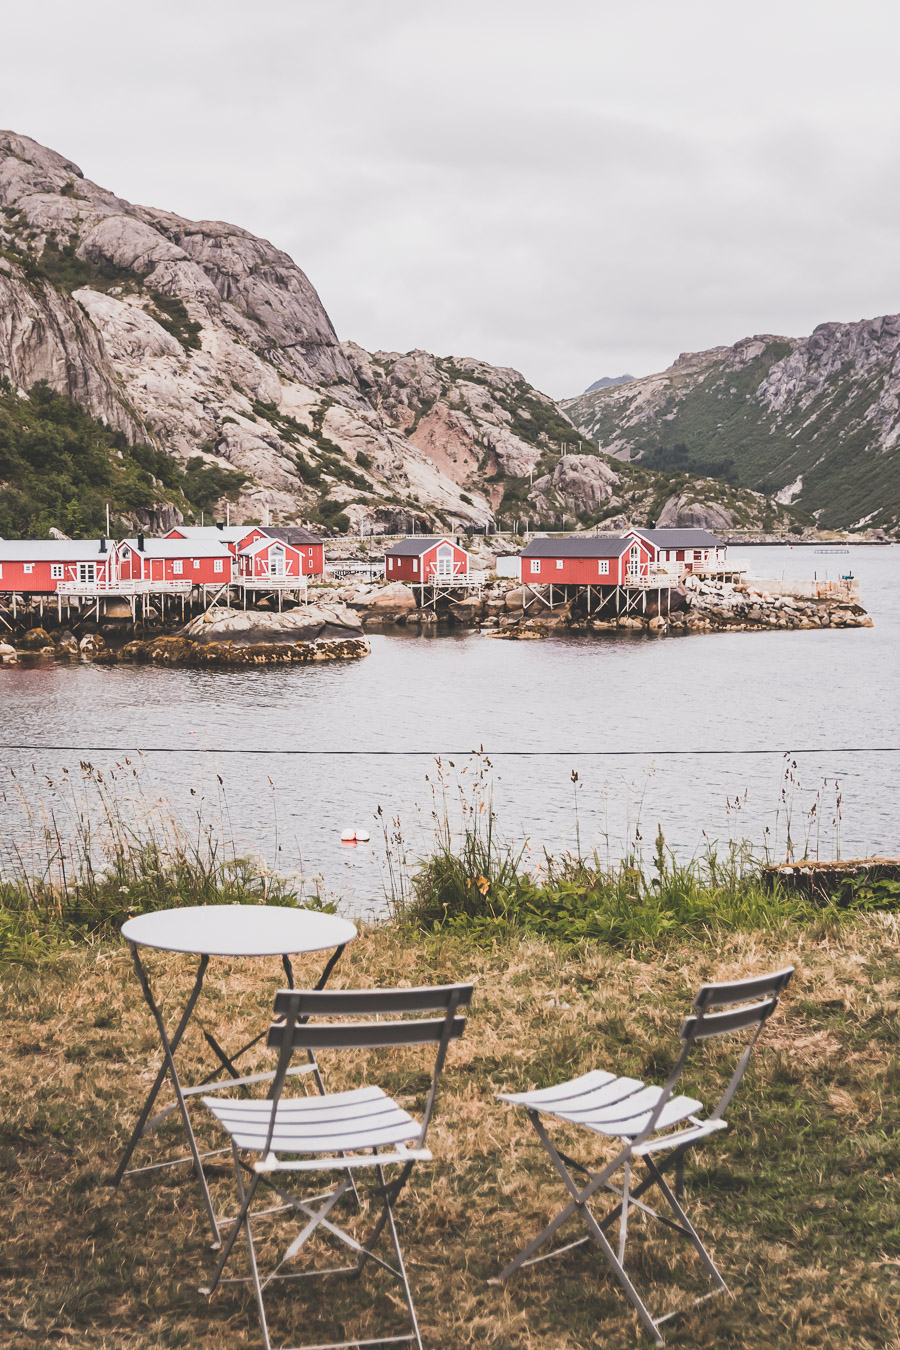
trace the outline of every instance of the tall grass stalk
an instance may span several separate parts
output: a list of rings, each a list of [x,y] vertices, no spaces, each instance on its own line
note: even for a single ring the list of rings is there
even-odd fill
[[[173,906],[245,902],[294,905],[300,899],[291,881],[260,857],[237,851],[223,781],[218,777],[217,824],[205,820],[202,797],[191,815],[180,817],[165,799],[152,796],[139,763],[126,758],[107,772],[84,760],[75,774],[64,768],[58,776],[16,776],[2,799],[16,807],[17,835],[0,834],[0,960],[25,959],[39,955],[56,945],[113,933],[130,915]],[[307,905],[323,905],[319,891],[301,901]]]
[[[398,920],[426,930],[450,932],[490,942],[510,929],[569,942],[601,941],[620,948],[644,948],[686,938],[712,938],[726,930],[771,931],[785,926],[842,918],[850,909],[900,909],[900,897],[890,885],[876,892],[842,888],[829,903],[809,898],[764,875],[765,862],[747,842],[729,842],[722,848],[708,839],[701,854],[683,862],[674,855],[658,825],[652,864],[645,864],[639,819],[629,823],[630,842],[619,859],[583,852],[578,805],[579,777],[571,774],[575,797],[575,851],[552,855],[545,849],[535,861],[528,841],[516,845],[499,834],[489,774],[482,763],[466,790],[457,779],[457,802],[449,790],[445,767],[438,763],[433,840],[419,859],[410,860],[398,821],[385,837],[391,907]],[[780,805],[788,858],[797,851],[792,833],[794,762],[787,761]],[[808,813],[805,846],[818,843],[817,823],[822,801],[817,797]]]

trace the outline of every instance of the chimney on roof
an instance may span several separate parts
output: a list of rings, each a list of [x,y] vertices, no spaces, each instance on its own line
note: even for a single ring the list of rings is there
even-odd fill
[[[99,546],[99,553],[107,553],[107,541],[105,536],[101,536]]]
[[[219,521],[220,522],[216,522],[217,529],[221,531],[225,528],[223,522]]]
[[[145,550],[145,536],[141,530],[137,535],[137,546],[139,551],[144,552]]]

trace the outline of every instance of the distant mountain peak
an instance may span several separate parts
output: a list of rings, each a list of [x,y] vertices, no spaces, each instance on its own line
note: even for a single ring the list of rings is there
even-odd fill
[[[627,383],[636,378],[629,374],[624,374],[616,377],[603,377],[590,384],[584,392],[588,393]]]

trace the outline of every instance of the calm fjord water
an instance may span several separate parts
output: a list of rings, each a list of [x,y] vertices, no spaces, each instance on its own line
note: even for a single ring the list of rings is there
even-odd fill
[[[798,752],[787,795],[793,799],[793,836],[806,837],[806,812],[820,792],[820,853],[833,857],[834,778],[841,791],[841,854],[900,853],[899,754],[857,754],[856,747],[899,745],[900,547],[855,547],[848,556],[821,556],[809,548],[745,550],[758,577],[836,575],[850,568],[860,580],[862,601],[874,618],[874,629],[657,637],[630,634],[512,643],[470,633],[424,637],[375,635],[368,660],[331,666],[211,672],[127,667],[4,668],[0,673],[1,742],[38,745],[313,750],[317,755],[147,755],[140,766],[145,792],[166,797],[187,821],[198,808],[217,821],[223,781],[228,823],[240,846],[256,848],[281,870],[323,874],[327,888],[354,909],[380,908],[382,891],[379,805],[387,817],[401,816],[407,844],[420,853],[428,847],[435,753],[449,755],[458,774],[468,752],[483,745],[493,764],[494,801],[503,834],[551,850],[575,848],[574,771],[579,775],[578,802],[582,847],[618,854],[638,828],[649,851],[658,825],[683,857],[727,837],[784,845],[784,751]],[[51,804],[63,766],[77,778],[80,758],[106,771],[123,757],[93,749],[83,752],[0,750],[0,824],[9,838],[23,831],[21,799]],[[349,850],[338,841],[345,827],[371,830],[373,844]],[[408,757],[330,755],[334,750],[418,752]],[[770,748],[769,755],[708,756],[699,751]],[[626,758],[594,758],[591,750],[641,752]],[[551,757],[519,758],[509,751],[554,751]]]

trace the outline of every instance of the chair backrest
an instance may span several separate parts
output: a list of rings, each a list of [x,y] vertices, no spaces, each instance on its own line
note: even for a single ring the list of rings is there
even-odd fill
[[[275,995],[274,1020],[269,1028],[267,1046],[279,1050],[279,1059],[269,1096],[273,1101],[273,1115],[269,1135],[271,1141],[276,1110],[292,1056],[298,1052],[314,1053],[326,1049],[377,1048],[435,1044],[436,1052],[432,1081],[425,1109],[418,1147],[423,1145],[432,1114],[438,1082],[450,1042],[462,1037],[466,1019],[463,1011],[470,1004],[473,992],[472,983],[411,988],[355,990],[281,990]],[[394,1020],[340,1020],[392,1016]],[[429,1019],[414,1015],[427,1012],[443,1014]],[[324,1023],[314,1020],[322,1018],[333,1019]]]
[[[682,1040],[691,1042],[756,1027],[757,1035],[776,1007],[781,993],[794,973],[794,968],[790,967],[767,975],[731,982],[702,985],[693,1003],[694,1015],[686,1018],[680,1033]]]
[[[648,1123],[640,1137],[641,1141],[652,1133],[667,1101],[671,1098],[694,1043],[719,1036],[747,1031],[752,1032],[722,1098],[709,1116],[710,1120],[720,1119],[729,1105],[748,1065],[752,1052],[766,1022],[775,1010],[781,993],[793,975],[794,968],[790,967],[765,975],[736,981],[702,985],[694,1000],[692,1014],[685,1019],[680,1032],[682,1050]]]

